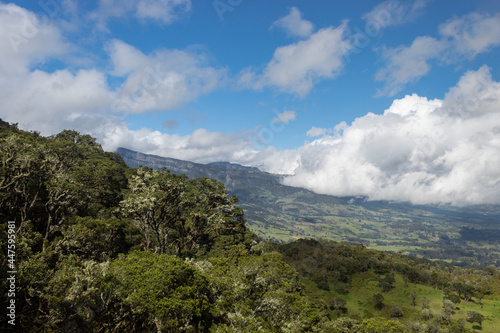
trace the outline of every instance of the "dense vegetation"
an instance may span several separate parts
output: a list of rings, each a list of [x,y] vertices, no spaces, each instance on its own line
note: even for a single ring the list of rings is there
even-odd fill
[[[69,130],[50,137],[20,130],[14,125],[0,123],[0,220],[2,235],[6,233],[8,221],[16,221],[16,330],[26,332],[466,332],[473,328],[493,333],[500,323],[496,316],[500,308],[500,275],[495,269],[479,270],[439,266],[430,262],[368,249],[363,246],[327,241],[301,240],[282,245],[262,241],[247,229],[237,197],[228,194],[222,183],[206,178],[193,179],[150,168],[128,168],[118,154],[104,152],[94,138]],[[2,269],[2,308],[7,308],[7,269]],[[0,245],[3,267],[7,267],[7,237],[2,237]],[[13,328],[3,319],[2,330]]]

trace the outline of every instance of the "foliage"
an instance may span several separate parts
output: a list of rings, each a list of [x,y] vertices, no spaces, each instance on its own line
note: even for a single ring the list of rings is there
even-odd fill
[[[165,170],[153,170],[141,167],[129,181],[130,194],[120,203],[122,215],[130,219],[142,230],[145,240],[145,249],[149,251],[154,240],[157,253],[169,253],[184,257],[190,257],[196,254],[201,255],[211,250],[217,237],[221,234],[245,234],[245,230],[242,210],[234,205],[237,201],[236,196],[229,196],[222,184],[216,181],[204,178],[203,179],[189,180],[185,177],[171,174]]]
[[[91,217],[81,217],[75,216],[68,219],[68,223],[62,226],[61,231],[62,236],[55,245],[55,251],[65,255],[74,254],[83,259],[104,262],[116,257],[120,253],[125,253],[133,247],[134,233],[137,239],[137,231],[130,227],[127,221],[120,220],[116,218],[102,219],[95,219]]]
[[[207,278],[194,267],[177,258],[166,255],[159,255],[146,251],[144,252],[133,252],[112,262],[110,270],[117,280],[117,292],[125,304],[130,307],[134,317],[134,325],[136,330],[140,328],[144,330],[171,331],[175,330],[186,332],[205,330],[210,326],[212,319],[210,308],[210,301],[211,297]]]
[[[482,328],[482,323],[484,320],[484,316],[478,312],[472,310],[467,312],[467,321],[474,323],[475,322],[479,323],[479,324]]]
[[[396,318],[403,317],[403,311],[400,306],[394,306],[390,308],[390,312],[391,316],[392,317]]]
[[[6,231],[6,221],[16,221],[16,261],[17,265],[16,320],[22,332],[364,332],[464,332],[477,322],[486,332],[495,319],[492,314],[497,308],[500,285],[500,274],[493,268],[484,271],[439,265],[429,261],[369,249],[364,246],[330,241],[305,239],[282,245],[262,241],[247,229],[243,211],[238,205],[238,198],[230,194],[222,183],[208,178],[191,179],[162,170],[128,168],[118,155],[104,152],[94,138],[74,131],[65,131],[50,137],[20,130],[14,125],[6,125],[0,121],[0,225]],[[7,241],[0,237],[1,261],[6,263]],[[6,289],[6,271],[1,271],[3,294]],[[418,300],[423,302],[423,311],[414,306]],[[5,306],[7,297],[2,297],[1,304]]]

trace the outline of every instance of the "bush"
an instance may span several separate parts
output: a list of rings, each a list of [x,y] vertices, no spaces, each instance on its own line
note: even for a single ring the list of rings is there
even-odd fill
[[[403,312],[401,308],[402,307],[396,306],[392,306],[390,310],[391,316],[392,317],[396,318],[403,317]]]
[[[408,331],[399,323],[395,321],[386,319],[381,317],[374,318],[368,319],[363,321],[361,326],[362,332],[371,333],[407,333]]]

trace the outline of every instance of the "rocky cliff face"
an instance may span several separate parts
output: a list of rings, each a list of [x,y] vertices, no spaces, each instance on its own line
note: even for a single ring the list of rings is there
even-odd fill
[[[142,165],[156,169],[166,168],[175,174],[184,174],[190,178],[206,177],[215,179],[223,183],[229,191],[235,193],[244,190],[246,191],[262,184],[280,187],[284,186],[279,183],[279,177],[268,173],[262,172],[255,168],[247,167],[227,162],[217,162],[209,164],[200,164],[187,161],[146,154],[119,147],[116,152],[121,156],[127,165],[134,168]]]
[[[202,166],[201,164],[197,164],[192,162],[169,158],[153,155],[146,154],[119,147],[116,152],[121,156],[128,166],[135,168],[141,166],[146,166],[155,169],[168,168],[172,173],[179,174],[187,174],[198,168]]]

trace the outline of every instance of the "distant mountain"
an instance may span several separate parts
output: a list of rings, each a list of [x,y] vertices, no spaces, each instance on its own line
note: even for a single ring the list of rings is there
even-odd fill
[[[279,176],[259,171],[257,168],[253,168],[227,162],[216,162],[208,164],[202,164],[170,158],[146,154],[123,148],[118,148],[117,152],[123,159],[127,165],[131,167],[146,166],[156,169],[166,168],[175,174],[184,174],[190,178],[206,177],[215,179],[225,184],[228,191],[237,195],[242,195],[249,190],[259,189],[263,186],[271,188],[273,192],[282,193],[284,190],[303,191],[299,189],[290,188],[279,183]]]
[[[482,267],[489,265],[500,267],[500,211],[500,205],[486,205],[467,207],[456,207],[440,205],[416,205],[383,201],[370,201],[363,197],[337,197],[317,194],[305,189],[287,186],[280,183],[280,176],[260,171],[257,169],[226,162],[219,162],[204,164],[145,154],[120,147],[117,152],[130,167],[147,166],[156,169],[165,168],[176,174],[184,174],[191,178],[206,177],[212,178],[224,183],[229,192],[238,196],[250,228],[261,237],[280,242],[307,237],[325,238],[354,243],[360,243],[370,247],[384,250],[399,251],[430,258],[446,260],[454,264]]]
[[[205,165],[218,167],[226,169],[238,169],[255,170],[259,170],[259,169],[255,167],[251,167],[245,166],[239,164],[227,162],[219,161],[221,162],[212,162]]]

